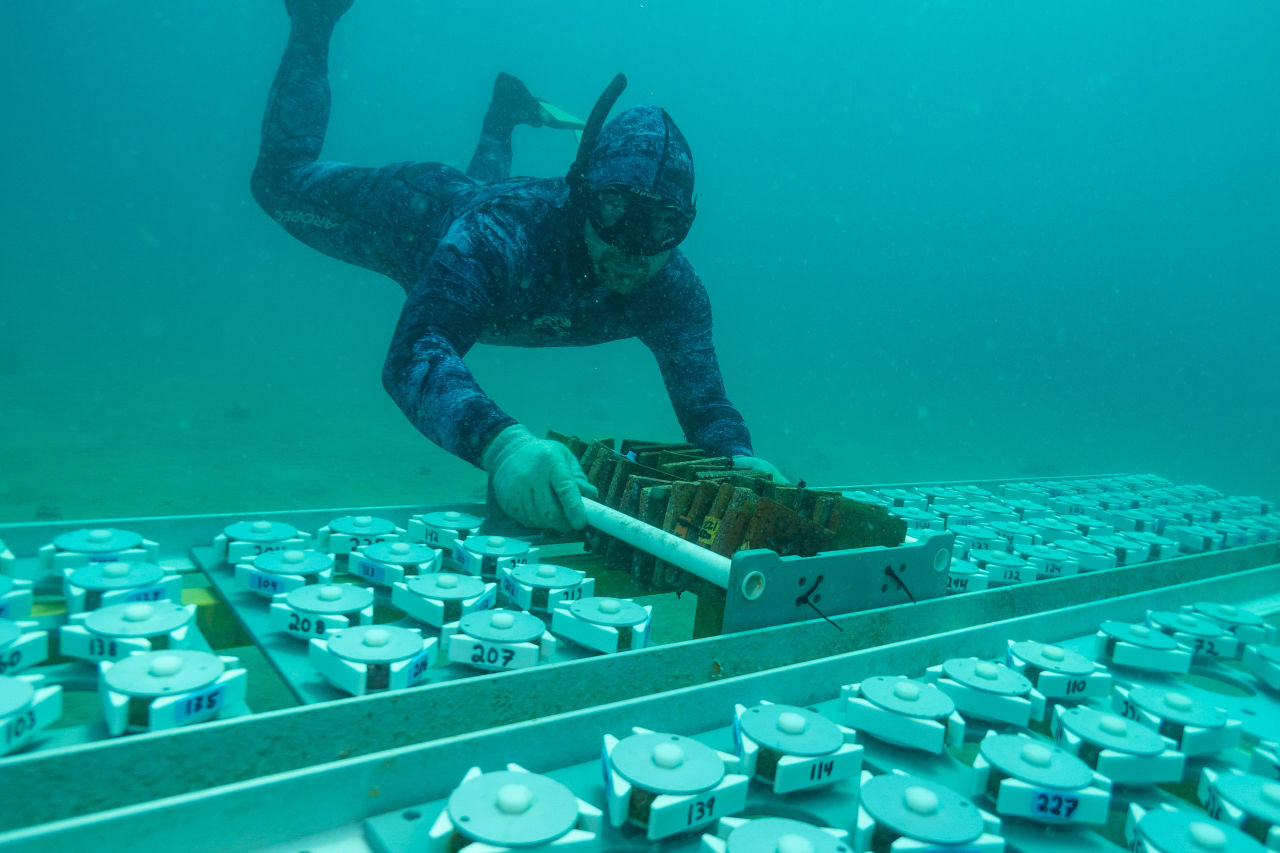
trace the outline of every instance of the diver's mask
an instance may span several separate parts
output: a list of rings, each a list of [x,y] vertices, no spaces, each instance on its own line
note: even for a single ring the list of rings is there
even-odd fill
[[[630,254],[649,256],[671,250],[685,239],[696,215],[696,208],[686,211],[653,194],[638,188],[624,185],[609,185],[599,188],[587,188],[585,194],[585,212],[595,231],[603,241]]]
[[[696,204],[691,200],[687,207],[676,205],[656,194],[637,187],[621,184],[591,185],[587,178],[588,161],[608,114],[626,85],[626,78],[618,73],[598,99],[582,132],[576,159],[569,169],[567,180],[574,205],[587,219],[604,242],[633,255],[656,255],[673,248],[686,238],[696,214]]]

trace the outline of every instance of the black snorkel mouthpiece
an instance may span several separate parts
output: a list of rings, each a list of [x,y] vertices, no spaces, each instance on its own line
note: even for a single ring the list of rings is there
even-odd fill
[[[627,85],[625,75],[618,73],[598,99],[591,112],[581,135],[576,157],[566,177],[570,189],[571,197],[575,202],[581,203],[588,162],[600,132],[611,110]]]

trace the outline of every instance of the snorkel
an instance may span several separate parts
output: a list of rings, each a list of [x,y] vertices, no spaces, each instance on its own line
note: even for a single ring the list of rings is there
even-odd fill
[[[607,117],[627,84],[625,76],[619,72],[598,99],[591,112],[581,135],[576,157],[565,177],[570,189],[570,201],[581,215],[585,216],[584,196],[586,185],[586,172],[591,153],[594,149],[599,135]]]

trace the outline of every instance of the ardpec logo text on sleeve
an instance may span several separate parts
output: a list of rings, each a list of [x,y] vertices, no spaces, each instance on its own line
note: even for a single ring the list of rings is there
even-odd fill
[[[339,223],[326,217],[303,211],[285,211],[277,210],[274,215],[275,219],[284,224],[297,223],[305,225],[310,225],[330,230],[338,227]]]

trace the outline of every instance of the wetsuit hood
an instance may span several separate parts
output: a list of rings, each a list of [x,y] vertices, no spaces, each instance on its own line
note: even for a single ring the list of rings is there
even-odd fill
[[[654,105],[639,105],[627,109],[603,127],[589,157],[586,170],[586,183],[593,189],[608,186],[620,186],[638,189],[688,214],[694,210],[694,169],[691,151],[685,138],[666,111]]]
[[[618,73],[598,99],[583,130],[576,158],[569,171],[567,178],[574,200],[580,202],[584,191],[612,185],[633,188],[674,206],[691,217],[694,210],[694,171],[691,151],[685,138],[666,111],[652,104],[631,107],[605,125],[605,120],[626,85],[626,77]]]

